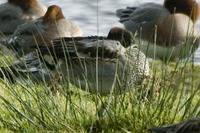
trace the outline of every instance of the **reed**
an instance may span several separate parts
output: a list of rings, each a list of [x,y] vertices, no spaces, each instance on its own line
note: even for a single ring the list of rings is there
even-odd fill
[[[152,61],[150,64],[152,76],[141,84],[126,93],[119,95],[109,95],[107,97],[93,94],[83,91],[77,87],[73,86],[68,82],[62,82],[58,93],[54,94],[50,91],[51,88],[45,83],[36,84],[29,79],[21,80],[14,84],[10,84],[9,82],[2,80],[0,82],[1,89],[0,90],[0,131],[5,132],[45,132],[49,131],[62,132],[125,132],[146,133],[148,128],[155,126],[167,124],[199,116],[200,88],[199,80],[200,76],[200,67],[195,65],[187,59],[183,61],[165,63],[158,61]],[[104,117],[98,116],[99,106],[107,106],[107,102],[109,104]]]
[[[2,79],[0,81],[0,132],[83,132],[123,132],[127,133],[131,132],[138,133],[146,133],[149,128],[156,126],[168,124],[199,116],[200,112],[199,106],[200,100],[200,81],[200,66],[196,66],[188,57],[188,59],[172,62],[150,61],[151,75],[148,79],[144,80],[142,84],[136,86],[129,91],[120,95],[111,94],[107,96],[102,96],[98,94],[92,94],[82,90],[78,87],[72,85],[69,80],[64,80],[58,84],[61,86],[56,94],[51,91],[51,86],[46,82],[36,83],[27,78],[28,79],[20,78],[14,85]],[[66,70],[71,63],[68,57],[68,53],[65,54],[66,66]],[[2,57],[1,64],[5,65],[10,65],[10,60],[5,61],[5,57]],[[105,108],[103,117],[98,114],[102,112],[100,106]],[[63,49],[65,49],[65,45],[63,41]],[[96,79],[98,87],[98,75]],[[41,54],[39,50],[37,54]]]

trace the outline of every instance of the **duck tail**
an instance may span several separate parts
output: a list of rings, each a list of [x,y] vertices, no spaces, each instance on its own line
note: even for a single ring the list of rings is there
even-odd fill
[[[128,21],[130,16],[135,10],[136,9],[138,8],[136,7],[128,7],[124,9],[118,9],[116,12],[116,16],[120,18],[119,22],[124,23],[122,22]]]

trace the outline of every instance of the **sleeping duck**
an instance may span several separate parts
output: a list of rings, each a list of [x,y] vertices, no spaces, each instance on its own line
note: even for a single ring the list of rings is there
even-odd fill
[[[38,51],[38,55],[40,55],[41,64],[45,64],[46,67],[43,70],[40,66],[37,71],[36,65],[28,65],[28,72],[34,71],[34,77],[38,76],[38,79],[41,79],[42,75],[46,75],[47,79],[49,79],[46,71],[50,71],[52,73],[49,75],[61,75],[63,80],[69,81],[74,85],[86,91],[96,94],[104,95],[108,95],[111,93],[120,94],[125,92],[131,89],[135,88],[136,85],[140,85],[144,79],[150,75],[149,70],[149,65],[147,61],[146,57],[136,46],[132,45],[132,37],[130,32],[115,27],[111,29],[107,37],[98,36],[82,37],[64,37],[56,39],[52,41],[52,45],[42,45],[34,46]],[[2,77],[1,75],[5,75],[5,74],[0,74],[0,76],[3,78],[8,77],[6,78],[16,79],[9,76],[14,76],[9,73],[16,73],[16,69],[12,70],[15,72],[9,71],[13,69],[3,68],[1,72],[6,73],[7,76]],[[20,75],[26,75],[27,71],[21,64],[17,65],[16,66],[16,62],[14,67],[18,66],[17,71],[19,71]],[[25,64],[31,64],[29,59],[26,58]],[[129,47],[124,47],[123,45],[127,45]],[[9,66],[12,68],[14,66]],[[19,77],[18,75],[15,77]]]
[[[53,5],[48,7],[47,11],[44,16],[30,22],[23,24],[19,26],[18,27],[7,44],[4,45],[6,45],[14,50],[18,55],[26,54],[35,50],[36,49],[31,49],[32,46],[41,45],[50,45],[52,40],[56,38],[63,37],[69,37],[82,36],[82,32],[79,27],[70,20],[66,19],[65,18],[60,7],[56,5]]]
[[[144,3],[137,7],[128,7],[125,9],[121,9],[117,10],[117,15],[120,19],[120,23],[124,24],[125,28],[132,32],[136,37],[136,43],[138,43],[140,48],[148,57],[161,59],[164,60],[174,60],[180,58],[184,58],[189,56],[196,50],[199,45],[199,34],[197,28],[195,27],[195,23],[199,16],[199,7],[198,3],[194,0],[165,0],[164,5],[153,3]]]

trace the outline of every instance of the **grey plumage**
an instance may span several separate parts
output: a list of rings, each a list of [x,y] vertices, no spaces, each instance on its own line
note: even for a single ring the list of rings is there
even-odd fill
[[[35,82],[47,82],[51,80],[52,78],[52,76],[50,70],[46,68],[46,66],[42,63],[41,62],[39,58],[36,53],[31,53],[23,57],[18,60],[15,61],[12,65],[3,67],[0,68],[0,77],[4,79],[6,79],[12,83],[14,83],[19,80],[23,79],[24,80],[30,79]]]
[[[41,53],[44,58],[49,65],[54,65],[55,62],[62,61],[61,68],[62,72],[66,80],[70,81],[71,83],[84,90],[94,93],[98,93],[102,95],[107,95],[113,92],[118,94],[126,91],[135,87],[135,85],[141,84],[141,83],[145,77],[149,76],[149,68],[148,63],[144,54],[138,50],[135,46],[128,47],[126,50],[119,41],[111,40],[107,39],[103,37],[83,37],[81,38],[61,38],[54,41],[53,42],[54,45],[50,47],[39,46]],[[49,61],[52,59],[54,61]]]

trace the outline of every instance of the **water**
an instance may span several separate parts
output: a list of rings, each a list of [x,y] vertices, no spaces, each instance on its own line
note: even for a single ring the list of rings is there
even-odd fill
[[[42,1],[48,5],[55,4],[56,4],[62,7],[66,18],[73,20],[83,29],[84,35],[107,35],[108,32],[110,28],[114,26],[118,26],[122,27],[123,25],[118,22],[119,19],[115,16],[115,11],[120,8],[124,8],[129,5],[130,6],[139,5],[137,4],[142,3],[142,0],[97,0],[56,0],[50,1],[44,0]],[[163,1],[159,2],[162,3],[162,2]]]
[[[136,6],[139,4],[146,2],[153,2],[162,4],[164,0],[112,0],[63,0],[41,0],[41,2],[42,2],[47,6],[54,4],[61,6],[63,10],[65,17],[70,19],[72,20],[80,26],[83,31],[85,36],[92,35],[107,35],[108,32],[110,28],[114,26],[118,26],[122,27],[123,25],[118,22],[119,19],[115,16],[115,11],[120,8],[124,8],[127,6]],[[195,61],[196,63],[200,64],[200,47],[195,54]],[[197,25],[200,30],[200,20],[197,24]],[[0,0],[0,3],[2,3],[6,1],[7,0]]]

